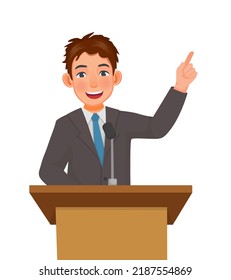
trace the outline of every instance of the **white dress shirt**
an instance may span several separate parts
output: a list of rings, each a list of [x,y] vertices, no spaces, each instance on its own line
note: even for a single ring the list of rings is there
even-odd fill
[[[102,126],[106,123],[106,111],[105,107],[100,111],[96,113],[99,115],[99,121],[98,121],[102,138],[104,146],[105,144],[105,134]],[[83,113],[85,117],[87,123],[93,140],[94,142],[93,133],[93,122],[91,118],[92,118],[93,113],[88,111],[84,108],[82,108]]]

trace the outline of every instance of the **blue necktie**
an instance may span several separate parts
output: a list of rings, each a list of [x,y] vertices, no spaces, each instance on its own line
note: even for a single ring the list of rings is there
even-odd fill
[[[98,122],[99,118],[98,114],[94,113],[92,116],[93,126],[93,135],[95,147],[101,164],[103,167],[104,153],[104,147],[102,137],[100,130],[99,124]]]

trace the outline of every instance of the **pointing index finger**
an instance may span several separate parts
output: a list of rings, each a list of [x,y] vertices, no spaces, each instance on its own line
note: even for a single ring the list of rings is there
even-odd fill
[[[192,50],[188,55],[185,61],[185,65],[188,65],[190,62],[194,54],[194,53]]]

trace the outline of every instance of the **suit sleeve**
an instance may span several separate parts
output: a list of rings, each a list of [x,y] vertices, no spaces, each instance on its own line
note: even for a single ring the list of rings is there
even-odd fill
[[[149,117],[136,114],[131,114],[127,113],[128,115],[123,119],[127,119],[126,124],[124,122],[124,128],[126,126],[125,131],[129,134],[130,138],[161,138],[165,136],[169,132],[176,121],[180,113],[185,101],[187,94],[177,91],[172,88],[171,87],[169,91],[156,112],[153,117]]]
[[[67,184],[69,185],[77,183],[64,171],[66,165],[70,157],[70,147],[69,142],[70,140],[67,121],[63,117],[56,122],[56,123],[43,159],[39,172],[39,175],[45,184],[54,185],[63,185]]]

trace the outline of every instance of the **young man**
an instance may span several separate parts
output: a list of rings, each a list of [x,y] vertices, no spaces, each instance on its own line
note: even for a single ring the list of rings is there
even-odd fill
[[[128,112],[121,111],[104,106],[104,102],[111,96],[114,86],[119,84],[122,78],[121,72],[116,69],[118,60],[118,51],[109,38],[91,33],[85,36],[81,39],[72,39],[66,47],[65,61],[67,72],[63,76],[63,81],[66,86],[73,88],[76,95],[83,103],[84,107],[68,114],[57,121],[41,165],[39,174],[41,179],[47,184],[103,185],[108,183],[108,178],[110,178],[110,141],[106,138],[102,127],[105,122],[111,122],[116,132],[116,136],[114,140],[115,168],[115,177],[120,185],[130,185],[130,147],[131,139],[136,138],[161,138],[169,131],[175,122],[183,106],[186,96],[186,92],[189,85],[195,78],[197,74],[190,61],[193,53],[189,54],[185,62],[178,67],[175,87],[171,88],[154,116],[150,117]],[[67,174],[64,170],[68,163],[68,169]]]

